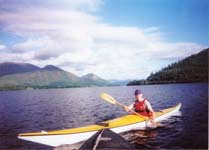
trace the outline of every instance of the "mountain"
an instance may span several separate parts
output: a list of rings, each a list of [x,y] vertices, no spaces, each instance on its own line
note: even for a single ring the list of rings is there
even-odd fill
[[[106,85],[107,81],[102,79],[94,74],[88,74],[82,77],[81,78],[72,73],[63,70],[57,67],[52,65],[48,65],[43,68],[40,68],[31,64],[17,63],[9,63],[9,65],[4,65],[8,63],[2,63],[0,66],[4,66],[1,68],[5,68],[5,66],[9,66],[7,68],[7,74],[4,73],[0,78],[0,90],[11,89],[22,89],[30,87],[35,88],[56,88],[73,87],[94,86],[102,86]],[[15,72],[14,70],[16,70],[19,69],[21,70]],[[13,64],[11,68],[10,69],[11,64]]]
[[[89,86],[98,86],[107,85],[110,83],[108,81],[103,79],[92,73],[88,73],[90,74],[87,74],[83,76],[82,76],[80,80],[82,85]]]
[[[78,86],[79,82],[79,77],[78,77],[75,75],[74,74],[63,71],[52,71],[42,70],[44,71],[39,71],[23,73],[15,74],[4,76],[3,75],[0,79],[0,87],[10,87],[14,86],[19,87],[47,87],[55,87],[74,86]]]
[[[4,63],[0,63],[0,77],[6,75],[20,73],[31,72],[40,70],[41,68],[38,67],[28,63],[16,63],[10,62],[6,62]]]
[[[53,71],[65,71],[55,66],[51,65],[48,65],[43,68],[42,69],[42,70]]]
[[[136,85],[151,84],[155,84],[174,83],[178,83],[197,82],[208,82],[208,56],[209,48],[206,49],[196,54],[190,56],[178,62],[171,64],[157,72],[149,75],[146,80],[135,80],[128,83],[128,85]]]

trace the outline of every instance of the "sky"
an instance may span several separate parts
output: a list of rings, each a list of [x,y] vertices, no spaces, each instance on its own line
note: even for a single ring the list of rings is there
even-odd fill
[[[209,0],[123,0],[28,0],[0,0],[0,62],[18,62],[31,63],[40,67],[50,64],[55,65],[65,70],[80,76],[90,73],[94,73],[105,79],[117,79],[121,80],[130,79],[144,79],[151,73],[157,71],[171,63],[178,61],[186,57],[199,52],[205,48],[209,47]]]

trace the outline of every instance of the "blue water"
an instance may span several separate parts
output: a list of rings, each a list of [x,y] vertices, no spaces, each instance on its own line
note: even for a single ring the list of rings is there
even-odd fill
[[[128,105],[134,101],[134,90],[140,88],[146,97],[151,103],[153,107],[156,111],[175,105],[179,102],[182,102],[181,115],[171,117],[171,118],[163,122],[163,127],[145,131],[140,130],[123,133],[121,135],[131,143],[135,147],[139,149],[143,148],[158,149],[163,148],[168,149],[172,148],[189,149],[208,149],[208,83],[196,83],[194,84],[177,84],[157,85],[135,86],[128,87],[124,86],[118,87],[104,87],[82,88],[58,89],[34,90],[8,91],[0,91],[0,149],[5,150],[9,150],[13,149],[18,150],[38,149],[49,150],[53,148],[51,147],[17,139],[17,134],[19,133],[35,131],[61,129],[75,127],[86,125],[118,117],[125,114],[124,110],[116,106],[107,103],[99,98],[99,94],[102,92],[106,92],[113,96],[120,102]]]

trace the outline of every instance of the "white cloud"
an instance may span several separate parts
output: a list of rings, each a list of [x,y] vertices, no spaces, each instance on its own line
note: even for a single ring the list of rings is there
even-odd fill
[[[177,43],[161,42],[157,42],[153,44],[150,44],[148,48],[149,52],[149,56],[151,56],[155,58],[164,59],[181,59],[185,57],[198,52],[204,48],[203,46],[195,43],[191,43],[187,42],[183,43],[181,42]]]
[[[1,45],[0,43],[0,50],[2,50],[6,49],[6,46],[5,45]]]
[[[7,48],[7,52],[0,52],[1,61],[14,61],[14,60],[33,63],[40,66],[51,64],[60,66],[67,70],[75,73],[81,75],[91,72],[95,73],[104,78],[128,79],[129,78],[144,78],[153,71],[165,66],[164,60],[167,63],[172,61],[181,59],[193,53],[200,51],[204,46],[195,43],[185,42],[167,42],[164,33],[157,27],[139,28],[137,27],[115,26],[103,21],[101,17],[92,15],[89,11],[95,11],[101,6],[102,2],[101,0],[86,0],[70,1],[64,0],[63,3],[56,1],[53,3],[46,1],[45,6],[51,4],[50,7],[43,7],[43,5],[38,5],[34,7],[30,4],[28,8],[23,8],[20,12],[19,8],[14,11],[0,11],[0,23],[3,30],[16,34],[25,38],[24,42],[17,43],[11,47]],[[27,1],[24,1],[23,5],[27,5]],[[6,7],[11,6],[8,2]],[[59,5],[58,7],[54,7],[54,5]],[[39,0],[37,3],[41,3]]]

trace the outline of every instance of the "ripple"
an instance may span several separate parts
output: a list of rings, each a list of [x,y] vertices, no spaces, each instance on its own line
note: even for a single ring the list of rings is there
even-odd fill
[[[180,101],[182,104],[181,112],[170,118],[162,122],[163,126],[153,130],[144,131],[140,130],[122,133],[121,135],[137,148],[148,149],[160,149],[179,148],[184,149],[207,148],[208,119],[208,106],[208,93],[207,95],[208,84],[174,84],[172,85],[156,85],[144,86],[122,87],[81,88],[71,89],[61,89],[21,91],[6,91],[0,93],[0,135],[4,140],[0,146],[0,149],[4,150],[15,149],[23,150],[34,149],[51,149],[50,147],[17,139],[16,134],[24,132],[28,132],[44,130],[64,129],[91,124],[116,118],[127,113],[124,110],[117,106],[106,103],[98,98],[98,96],[101,92],[105,92],[109,93],[122,103],[128,105],[134,101],[134,96],[133,94],[136,88],[140,88],[144,92],[145,96],[149,99],[155,111],[176,105]],[[78,93],[83,93],[82,95]]]

